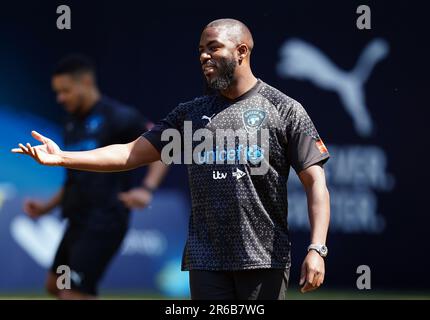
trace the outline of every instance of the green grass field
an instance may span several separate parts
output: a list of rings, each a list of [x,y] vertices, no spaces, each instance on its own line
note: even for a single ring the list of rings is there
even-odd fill
[[[416,291],[394,291],[372,290],[365,290],[361,291],[326,289],[322,288],[316,291],[304,294],[301,294],[297,288],[289,288],[287,296],[289,300],[367,300],[424,300],[430,300],[430,292]],[[163,300],[174,299],[185,300],[189,298],[185,297],[166,297],[158,294],[141,292],[102,292],[100,298],[110,300]],[[20,292],[6,293],[2,292],[0,295],[0,300],[9,299],[16,299],[23,300],[33,299],[37,300],[42,299],[53,299],[43,292]]]

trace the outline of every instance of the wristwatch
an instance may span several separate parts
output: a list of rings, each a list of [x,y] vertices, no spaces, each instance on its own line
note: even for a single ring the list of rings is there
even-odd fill
[[[326,257],[328,253],[328,249],[326,245],[318,244],[312,244],[308,246],[307,251],[313,250],[317,251],[320,255],[322,258]]]

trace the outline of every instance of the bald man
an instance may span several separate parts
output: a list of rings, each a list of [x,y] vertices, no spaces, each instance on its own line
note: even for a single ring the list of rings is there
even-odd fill
[[[300,282],[302,293],[318,288],[324,280],[324,258],[327,254],[326,239],[329,221],[329,195],[326,185],[323,165],[330,156],[304,108],[296,101],[254,76],[249,65],[254,42],[250,31],[242,22],[231,19],[221,19],[209,23],[202,32],[199,47],[200,62],[208,86],[214,94],[202,96],[178,106],[153,128],[134,141],[83,152],[68,152],[60,150],[52,140],[33,131],[33,137],[43,143],[39,146],[21,145],[12,151],[30,155],[41,164],[59,166],[80,170],[99,171],[114,171],[129,170],[161,159],[165,161],[174,140],[170,141],[161,134],[177,132],[192,145],[194,152],[188,167],[192,204],[188,236],[183,256],[182,269],[190,272],[191,299],[285,299],[290,271],[290,243],[287,220],[287,180],[291,166],[297,172],[307,194],[311,232],[307,254],[302,265]],[[184,146],[181,151],[185,158],[190,149]],[[210,146],[202,149],[198,137]],[[193,140],[187,132],[191,125]],[[225,143],[225,138],[234,144]],[[254,170],[264,167],[263,171]]]

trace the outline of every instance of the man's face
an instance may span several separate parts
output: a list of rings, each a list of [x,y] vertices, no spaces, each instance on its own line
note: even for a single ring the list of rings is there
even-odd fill
[[[52,81],[52,87],[56,94],[56,99],[58,103],[62,105],[67,112],[73,114],[78,113],[82,106],[83,101],[84,97],[84,93],[86,89],[82,79],[74,77],[65,73],[64,75],[57,75],[53,76]]]
[[[218,90],[225,90],[232,82],[234,78],[234,74],[237,64],[235,54],[236,48],[236,44],[232,41],[228,39],[228,36],[224,30],[210,27],[204,30],[201,36],[199,47],[200,59],[204,75],[210,88]]]

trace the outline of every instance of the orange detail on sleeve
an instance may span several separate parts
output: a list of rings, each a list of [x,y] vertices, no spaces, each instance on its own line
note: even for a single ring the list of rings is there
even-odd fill
[[[320,139],[316,141],[316,145],[319,150],[321,154],[325,153],[329,152],[328,151],[326,147],[321,139]]]

